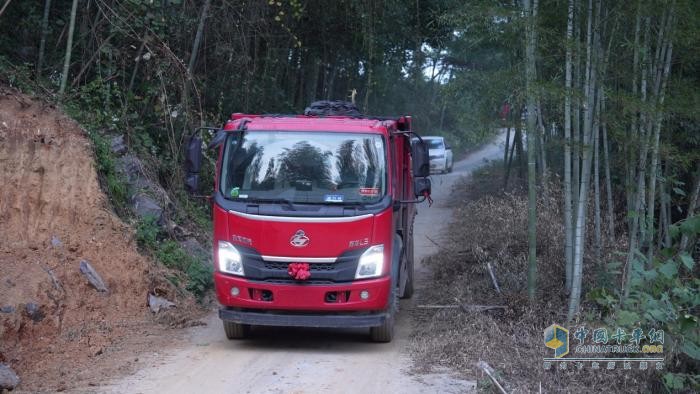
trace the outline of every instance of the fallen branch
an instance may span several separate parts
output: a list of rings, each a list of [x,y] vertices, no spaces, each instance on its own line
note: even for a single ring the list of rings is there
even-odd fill
[[[417,308],[424,309],[441,309],[446,308],[459,308],[462,306],[458,305],[418,305]]]
[[[56,277],[51,268],[45,267],[42,264],[42,268],[49,276],[55,289],[59,290],[60,288],[61,290],[61,285],[59,281]]]
[[[495,275],[491,266],[490,263],[487,262],[487,267],[494,286],[496,290],[499,294],[503,294],[502,293],[496,279]]]
[[[471,311],[477,311],[477,312],[496,309],[504,309],[508,308],[506,306],[496,305],[491,306],[487,305],[475,305],[461,304],[460,306],[463,311],[467,313]]]
[[[463,304],[450,304],[446,305],[418,305],[417,308],[422,309],[461,309],[465,312],[476,311],[482,311],[496,309],[506,309],[506,306],[498,305],[485,305]]]
[[[442,246],[428,236],[426,234],[425,236],[426,238],[435,245],[440,248],[442,248]]]
[[[483,361],[478,361],[477,366],[483,370],[490,378],[500,390],[502,394],[508,394],[505,390],[497,380],[494,375],[494,371],[487,363]]]

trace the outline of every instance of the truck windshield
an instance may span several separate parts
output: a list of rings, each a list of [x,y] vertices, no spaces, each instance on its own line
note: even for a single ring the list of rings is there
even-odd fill
[[[226,199],[254,202],[324,204],[365,204],[377,202],[386,194],[386,165],[384,141],[380,135],[370,134],[326,132],[249,131],[242,134],[238,133],[230,135],[226,143],[221,175],[221,191]]]

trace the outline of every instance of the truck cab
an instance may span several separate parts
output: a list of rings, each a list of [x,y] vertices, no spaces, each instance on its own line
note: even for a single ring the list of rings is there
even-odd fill
[[[413,291],[413,230],[415,203],[429,197],[430,189],[427,148],[423,143],[411,145],[410,117],[384,118],[338,116],[273,116],[234,114],[216,136],[217,161],[214,193],[212,197],[213,212],[214,282],[225,332],[229,339],[244,338],[252,326],[368,327],[373,340],[383,342],[391,341],[399,297],[410,297]]]

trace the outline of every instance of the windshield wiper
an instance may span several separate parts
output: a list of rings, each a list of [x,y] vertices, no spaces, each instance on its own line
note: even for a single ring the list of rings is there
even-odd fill
[[[367,204],[365,202],[355,201],[353,202],[345,202],[341,204],[343,207],[351,207],[361,209],[365,209],[367,208]]]
[[[250,199],[240,200],[243,202],[261,203],[278,204],[284,204],[292,210],[296,210],[294,204],[291,200],[283,198],[273,198],[269,199],[263,198],[254,198]]]

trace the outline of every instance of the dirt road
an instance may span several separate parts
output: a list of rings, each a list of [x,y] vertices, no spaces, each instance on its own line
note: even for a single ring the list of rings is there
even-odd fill
[[[461,380],[448,370],[425,375],[410,374],[411,361],[407,351],[410,339],[411,321],[406,309],[411,308],[414,301],[402,301],[397,327],[397,334],[392,344],[369,343],[367,330],[340,330],[277,328],[260,328],[254,332],[252,338],[242,341],[230,341],[225,338],[222,325],[214,311],[208,317],[206,326],[192,329],[182,338],[175,338],[172,349],[153,349],[153,353],[141,358],[144,366],[135,374],[101,388],[114,392],[146,393],[159,392],[266,393],[358,392],[367,393],[390,392],[413,393],[426,392],[461,393],[474,390],[475,382]],[[450,219],[451,208],[447,207],[452,186],[459,177],[468,174],[488,161],[502,157],[504,134],[498,140],[454,164],[454,172],[450,174],[433,176],[433,196],[436,204],[429,208],[426,203],[419,206],[415,233],[416,239],[417,299],[428,272],[419,262],[425,257],[436,252],[441,233]]]

